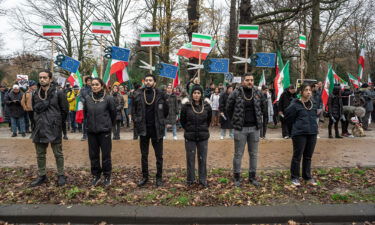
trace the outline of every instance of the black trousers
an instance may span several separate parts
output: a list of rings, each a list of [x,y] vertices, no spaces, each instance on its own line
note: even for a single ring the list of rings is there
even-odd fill
[[[312,178],[311,173],[311,161],[312,157],[315,147],[317,139],[317,135],[298,135],[300,136],[295,136],[292,138],[293,144],[293,155],[291,163],[291,178],[294,179],[298,179],[300,176],[300,166],[301,158],[303,158],[302,161],[302,178],[306,180],[310,179]]]
[[[156,132],[155,128],[149,128],[148,126],[146,136],[140,136],[140,144],[141,156],[142,174],[144,178],[148,178],[149,174],[148,165],[149,144],[151,138],[151,142],[154,149],[156,160],[156,165],[157,171],[156,178],[162,178],[163,162],[163,138],[157,139],[156,136]]]
[[[111,175],[112,167],[111,155],[112,147],[111,132],[106,132],[102,133],[88,133],[89,159],[90,157],[91,167],[91,172],[93,176],[99,176],[103,173],[104,176],[109,176]],[[100,164],[100,151],[102,155],[102,164]]]
[[[368,129],[368,125],[371,114],[371,111],[367,111],[365,114],[365,116],[363,118],[363,125],[362,123],[363,129],[367,130]]]
[[[35,126],[34,116],[33,111],[27,111],[31,126],[31,131],[33,131]]]
[[[284,137],[289,136],[289,131],[288,126],[284,120],[284,118],[281,118],[280,121],[281,121],[282,129],[282,136]]]
[[[67,125],[65,119],[62,123],[62,132],[65,137],[67,134]]]
[[[120,136],[121,120],[116,120],[115,125],[113,128],[113,136],[114,138],[118,138],[119,140]]]
[[[200,141],[193,141],[185,140],[186,157],[187,165],[187,182],[191,182],[191,183],[195,181],[195,162],[196,154],[198,157],[198,166],[199,182],[204,183],[202,182],[206,182],[207,172],[206,164],[207,160],[208,140]]]
[[[336,136],[340,136],[339,135],[338,125],[340,120],[336,120],[336,122],[335,122],[330,118],[329,117],[329,120],[328,129],[330,137],[332,134],[332,127],[334,124],[335,134]]]
[[[268,121],[269,123],[268,119],[268,115],[263,115],[263,122],[262,126],[260,130],[260,136],[261,138],[265,138],[267,129]]]
[[[348,134],[349,133],[348,130],[349,125],[349,121],[347,120],[343,121],[345,120],[341,120],[342,132],[342,134]]]

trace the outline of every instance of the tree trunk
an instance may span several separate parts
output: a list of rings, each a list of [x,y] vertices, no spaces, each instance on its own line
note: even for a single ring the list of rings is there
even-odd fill
[[[166,30],[164,38],[164,55],[163,57],[166,63],[167,62],[168,64],[169,60],[170,45],[171,37],[171,22],[172,18],[171,5],[171,1],[169,0],[165,0],[165,5],[166,23]]]
[[[252,5],[251,0],[241,0],[240,5],[240,15],[239,24],[251,24],[252,21],[251,16]],[[245,57],[246,47],[246,42],[247,41],[243,40],[241,41],[240,42],[240,57]],[[249,57],[252,53],[252,44],[250,40],[249,39],[248,48],[248,55]],[[244,64],[240,64],[238,68],[240,72],[240,74],[243,74],[244,72]],[[251,67],[252,66],[248,65],[248,72],[251,71]]]
[[[237,18],[236,13],[237,15],[236,8],[236,4],[237,0],[231,0],[230,11],[230,19],[229,26],[230,24],[229,33],[228,52],[228,56],[230,63],[229,71],[231,72],[235,72],[235,66],[233,63],[233,57],[236,51],[237,41]]]
[[[71,29],[70,25],[69,14],[69,1],[67,0],[65,0],[65,21],[64,19],[66,30],[66,38],[67,56],[73,57],[72,40]]]
[[[317,72],[319,68],[319,42],[321,33],[320,22],[320,0],[312,0],[313,3],[312,8],[312,23],[310,39],[308,44],[307,65],[307,70],[305,78],[316,78]]]
[[[187,11],[188,15],[188,27],[187,31],[189,39],[189,41],[192,41],[192,33],[198,32],[198,27],[200,15],[199,8],[199,0],[189,0],[188,3]],[[195,70],[190,70],[187,74],[186,80],[190,80],[191,76],[192,78],[196,72]],[[194,59],[193,59],[188,60],[192,63],[198,63],[198,60]]]

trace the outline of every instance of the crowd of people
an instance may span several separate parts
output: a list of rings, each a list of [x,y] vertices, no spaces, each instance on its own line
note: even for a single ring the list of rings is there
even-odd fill
[[[116,83],[108,88],[100,78],[85,77],[85,87],[66,85],[63,89],[53,81],[53,74],[49,71],[41,71],[39,75],[39,82],[30,81],[27,89],[22,91],[16,83],[8,90],[5,86],[0,86],[2,113],[11,128],[13,138],[20,134],[25,137],[27,133],[32,133],[30,137],[35,145],[38,169],[38,178],[31,183],[32,188],[47,182],[46,169],[46,149],[51,143],[57,166],[57,183],[60,187],[66,183],[64,172],[64,159],[62,149],[62,139],[68,139],[67,132],[82,132],[82,141],[87,140],[91,165],[92,185],[97,186],[103,178],[103,185],[107,186],[111,184],[112,164],[111,160],[112,140],[119,140],[121,127],[133,127],[133,139],[139,139],[140,144],[142,177],[137,185],[143,186],[149,182],[148,159],[150,140],[156,157],[156,186],[163,186],[163,142],[169,129],[172,129],[173,139],[177,141],[177,129],[181,127],[184,131],[187,171],[187,186],[195,184],[195,159],[197,154],[199,184],[207,188],[207,168],[208,141],[210,137],[210,127],[221,126],[220,139],[224,139],[227,133],[234,140],[233,177],[235,186],[241,186],[241,164],[246,144],[249,156],[249,182],[257,187],[261,185],[256,178],[259,138],[265,138],[268,125],[281,123],[283,138],[292,138],[293,148],[293,157],[291,161],[291,180],[294,186],[300,186],[300,165],[302,159],[302,177],[308,184],[317,185],[311,174],[311,160],[319,134],[319,127],[324,118],[328,118],[329,138],[339,138],[352,136],[348,129],[350,123],[356,128],[362,126],[365,131],[371,130],[368,126],[372,116],[375,93],[374,87],[364,83],[357,91],[336,84],[324,110],[322,99],[322,82],[310,84],[304,82],[298,89],[292,85],[283,92],[278,102],[275,93],[271,86],[255,87],[253,74],[245,74],[241,84],[233,85],[212,84],[204,90],[196,77],[187,83],[186,88],[174,87],[170,84],[157,88],[157,78],[150,74],[145,75],[143,85],[134,84],[132,88]],[[342,129],[341,136],[338,127],[340,121]],[[335,131],[335,136],[331,135],[333,126]],[[77,104],[82,104],[82,112]]]

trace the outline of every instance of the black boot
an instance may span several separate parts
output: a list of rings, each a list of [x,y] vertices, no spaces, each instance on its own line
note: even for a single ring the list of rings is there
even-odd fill
[[[241,185],[241,178],[240,173],[234,173],[234,184],[236,187],[240,187]]]
[[[40,176],[36,179],[30,184],[30,187],[36,187],[42,185],[42,184],[47,182],[48,180],[45,174],[44,176]]]
[[[141,187],[147,184],[148,182],[148,178],[146,178],[144,177],[140,182],[139,180],[138,186]]]
[[[163,182],[162,178],[156,178],[156,186],[159,187],[163,186]]]
[[[254,172],[249,172],[249,183],[255,185],[253,186],[259,187],[260,185],[260,184],[256,179],[256,173]]]
[[[63,175],[59,175],[58,178],[57,185],[60,186],[64,186],[66,183],[66,177]]]
[[[105,176],[104,178],[103,185],[107,187],[111,185],[111,180],[110,176]]]

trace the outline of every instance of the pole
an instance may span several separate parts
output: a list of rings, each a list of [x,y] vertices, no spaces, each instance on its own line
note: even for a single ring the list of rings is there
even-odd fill
[[[302,48],[301,50],[301,85],[303,83],[304,77],[304,52]]]
[[[52,37],[51,40],[51,47],[52,49],[51,54],[51,58],[50,69],[53,74],[54,70],[54,37]]]
[[[246,39],[246,43],[245,54],[245,58],[248,59],[248,39]],[[245,72],[244,70],[245,74],[246,74],[248,70],[248,64],[246,61],[245,66]]]
[[[199,58],[198,65],[201,65],[201,47],[199,47]],[[198,79],[200,82],[200,68],[198,68]]]
[[[152,48],[150,45],[149,49],[150,51],[149,52],[150,66],[150,67],[152,67]],[[152,74],[153,70],[152,72],[152,68],[151,68],[150,69],[150,74]]]
[[[103,39],[103,35],[101,35],[100,38],[100,53],[101,57],[100,61],[101,59],[100,68],[100,78],[103,79],[103,70],[104,64],[103,49],[103,44],[102,46]]]

